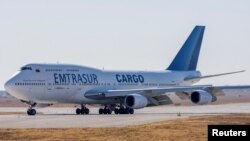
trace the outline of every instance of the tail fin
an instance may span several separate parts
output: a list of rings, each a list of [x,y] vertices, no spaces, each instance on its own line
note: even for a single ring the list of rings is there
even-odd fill
[[[167,69],[168,70],[180,70],[185,71],[192,70],[196,70],[198,60],[203,37],[205,26],[196,26],[193,30],[176,56],[170,65]]]

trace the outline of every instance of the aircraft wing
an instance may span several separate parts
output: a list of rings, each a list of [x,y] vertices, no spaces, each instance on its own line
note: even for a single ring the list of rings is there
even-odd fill
[[[85,96],[89,98],[102,98],[107,97],[105,98],[112,97],[124,97],[130,94],[139,94],[147,96],[151,96],[160,95],[164,93],[181,92],[190,92],[198,90],[203,90],[210,91],[216,89],[222,90],[229,89],[250,89],[250,85],[234,86],[221,86],[203,85],[194,85],[192,86],[180,86],[161,88],[152,88],[138,89],[134,89],[116,90],[112,90],[100,91],[92,90],[85,93]]]

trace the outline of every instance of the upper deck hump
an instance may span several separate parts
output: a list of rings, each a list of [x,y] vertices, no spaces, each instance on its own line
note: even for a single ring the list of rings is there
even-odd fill
[[[84,70],[88,70],[97,71],[101,71],[101,70],[96,68],[84,66],[83,65],[67,64],[44,64],[34,63],[30,63],[32,64],[27,64],[22,67],[40,68],[53,69],[69,69]]]

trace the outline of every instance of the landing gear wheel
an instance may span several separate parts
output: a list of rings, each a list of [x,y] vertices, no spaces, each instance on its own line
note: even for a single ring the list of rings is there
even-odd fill
[[[134,114],[134,109],[130,108],[132,109],[129,109],[129,114]]]
[[[36,110],[35,109],[31,109],[31,113],[32,115],[36,115]]]
[[[105,114],[107,114],[107,110],[106,108],[103,110],[103,114],[107,115]]]
[[[86,111],[84,113],[88,115],[89,113],[89,109],[87,108],[83,111]]]
[[[125,114],[129,114],[130,110],[130,108],[126,108],[125,110]]]
[[[80,112],[83,116],[85,113],[85,109],[81,109]]]
[[[114,112],[116,113],[114,114],[119,114],[119,109],[115,108]]]
[[[121,108],[119,110],[119,114],[124,114],[125,112],[124,113],[125,109]]]
[[[112,110],[108,108],[103,108],[105,109],[100,108],[99,110],[99,114],[106,114],[104,115],[108,114],[112,114]]]
[[[77,108],[76,110],[76,114],[79,115],[81,114],[81,109]]]
[[[111,109],[107,109],[106,108],[107,114],[112,114],[112,110]]]
[[[99,110],[99,114],[103,114],[104,113],[104,109],[100,108]]]
[[[27,113],[29,116],[33,116],[36,115],[36,110],[34,109],[29,109],[28,108]]]
[[[27,110],[27,115],[31,115],[30,109]]]

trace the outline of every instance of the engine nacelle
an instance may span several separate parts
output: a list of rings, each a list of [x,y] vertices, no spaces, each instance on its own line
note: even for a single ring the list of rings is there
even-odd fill
[[[146,107],[148,104],[148,99],[146,97],[139,94],[131,94],[127,96],[126,95],[124,103],[127,107],[135,109],[138,109]]]
[[[198,90],[196,91],[191,93],[191,100],[194,104],[203,105],[211,103],[215,101],[216,101],[216,97],[206,91],[202,90]]]

